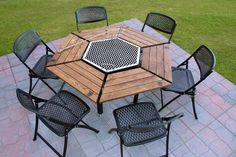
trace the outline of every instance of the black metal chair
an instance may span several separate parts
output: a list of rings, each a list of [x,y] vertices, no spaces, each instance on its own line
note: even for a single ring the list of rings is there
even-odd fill
[[[159,31],[163,32],[170,35],[170,36],[167,42],[165,42],[157,45],[166,44],[170,43],[171,40],[175,30],[176,26],[177,25],[175,20],[172,18],[166,15],[160,13],[150,12],[147,16],[144,24],[141,31],[143,32],[146,25],[147,25],[156,30]]]
[[[108,27],[108,20],[107,13],[105,8],[101,6],[88,6],[86,7],[80,8],[75,11],[76,24],[77,30],[78,32],[79,30],[79,24],[89,23],[100,22],[98,21],[103,21],[105,20]]]
[[[28,69],[29,70],[30,84],[29,89],[29,93],[31,93],[38,82],[40,80],[44,83],[55,93],[56,93],[53,89],[45,80],[46,79],[58,79],[58,77],[52,73],[48,70],[47,70],[46,66],[48,62],[52,57],[53,55],[49,55],[49,51],[50,52],[53,54],[55,53],[50,49],[50,48],[41,38],[37,33],[35,30],[28,30],[20,35],[16,40],[13,47],[13,52],[19,59]],[[34,66],[32,69],[29,65],[27,65],[26,61],[36,47],[42,43],[46,48],[46,54],[41,57]],[[32,88],[32,81],[33,78],[37,78],[38,79]]]
[[[100,132],[87,124],[81,119],[90,111],[89,106],[83,101],[79,98],[73,94],[66,91],[60,91],[49,100],[45,100],[41,98],[36,97],[29,94],[20,89],[16,89],[16,93],[19,101],[23,107],[36,114],[35,128],[33,140],[35,141],[37,138],[37,136],[41,138],[57,155],[61,157],[65,157],[67,148],[68,134],[73,128],[77,128],[79,127],[89,129],[97,133]],[[57,135],[64,138],[64,149],[62,155],[46,141],[38,131],[38,121],[39,119],[52,131]],[[39,107],[39,103],[44,103]],[[80,122],[85,125],[77,124]]]
[[[154,141],[162,138],[166,137],[166,155],[164,156],[168,156],[169,138],[170,127],[172,122],[177,119],[182,117],[183,115],[184,114],[180,114],[170,117],[160,117],[160,116],[155,106],[152,102],[139,102],[141,103],[132,104],[116,109],[113,112],[114,116],[117,126],[117,128],[113,128],[108,132],[116,131],[118,135],[120,138],[120,145],[121,157],[123,157],[123,145],[127,146],[127,147],[139,145]]]
[[[178,98],[183,95],[190,95],[191,97],[193,110],[195,118],[196,119],[198,119],[195,107],[195,103],[194,99],[196,88],[196,86],[204,80],[212,73],[216,63],[215,55],[214,54],[209,48],[204,45],[201,45],[192,55],[176,67],[172,67],[172,73],[173,81],[170,87],[164,88],[161,89],[161,99],[162,107],[159,111],[163,110],[165,107]],[[191,71],[188,69],[189,65],[189,60],[193,58],[198,66],[200,74],[200,78],[199,80],[195,82]],[[170,91],[179,94],[164,105],[163,104],[163,91]],[[185,68],[183,67],[181,66],[185,66]]]

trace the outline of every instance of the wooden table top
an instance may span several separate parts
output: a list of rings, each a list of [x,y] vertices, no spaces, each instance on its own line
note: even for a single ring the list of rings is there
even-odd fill
[[[68,84],[96,103],[100,103],[136,94],[163,87],[170,85],[172,81],[171,65],[171,61],[169,49],[169,44],[161,45],[156,45],[163,42],[143,32],[141,32],[127,26],[115,26],[113,27],[107,27],[99,28],[77,32],[73,32],[68,35],[60,46],[59,52],[56,53],[48,64],[47,68]],[[111,73],[105,73],[82,59],[84,53],[89,43],[89,42],[104,39],[113,39],[116,38],[120,38],[136,45],[142,49],[140,63],[137,67],[126,69]]]

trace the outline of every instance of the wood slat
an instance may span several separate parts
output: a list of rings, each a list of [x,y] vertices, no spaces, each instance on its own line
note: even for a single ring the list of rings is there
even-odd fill
[[[140,68],[136,68],[138,69],[127,70],[127,71],[118,72],[110,74],[107,76],[107,80],[117,79],[118,78],[125,77],[131,75],[132,75],[136,74],[141,73],[146,71]]]
[[[57,61],[61,54],[60,52],[56,52],[51,59],[47,64],[47,66],[49,66],[56,65]]]
[[[87,30],[84,30],[80,32],[73,32],[73,33],[78,35],[79,36],[91,41],[94,40],[101,39],[102,37],[106,38],[110,38],[116,36],[117,36],[118,33],[120,29],[120,27],[114,27],[108,26],[110,27],[104,27],[99,29],[99,28]]]
[[[157,69],[155,73],[159,76],[160,76],[164,78],[165,78],[164,73],[164,68],[166,63],[164,61],[164,52],[165,54],[163,47],[163,45],[158,46],[156,47],[157,49],[157,53],[156,60],[157,66],[156,64],[157,68]]]
[[[62,64],[61,64],[57,66],[59,69],[68,75],[70,75],[72,79],[73,78],[75,81],[76,79],[78,83],[79,82],[91,90],[98,94],[100,92],[101,86],[99,86],[93,82],[89,80],[69,67],[69,66]]]
[[[166,81],[162,80],[154,82],[153,82],[141,85],[142,86],[137,86],[129,88],[127,88],[123,90],[112,92],[104,94],[101,97],[100,102],[103,102],[112,100],[128,96],[144,92],[149,91],[154,89],[163,87],[169,85],[170,83]]]
[[[140,47],[142,47],[147,46],[141,42],[134,39],[129,36],[128,36],[125,34],[122,33],[117,36],[120,38],[126,40]]]
[[[81,46],[78,50],[74,58],[74,60],[76,60],[81,59],[89,43],[86,41],[84,41]]]
[[[79,62],[74,62],[83,68],[89,70],[87,71],[91,71],[89,72],[95,75],[95,76],[102,80],[104,79],[105,75],[105,74],[94,68],[83,61],[77,61]]]
[[[61,54],[57,61],[57,64],[63,63],[69,54],[72,48],[68,49],[67,49],[59,53]]]
[[[138,33],[130,31],[127,31],[127,29],[125,29],[121,31],[121,34],[126,36],[132,39],[137,41],[137,42],[141,43],[146,46],[151,45],[157,44],[158,43],[154,41],[153,43],[153,41],[151,42],[142,37],[141,32]]]
[[[76,45],[72,48],[71,49],[70,54],[66,57],[65,62],[67,62],[75,60],[76,59],[74,59],[78,52],[81,47],[82,43]],[[79,60],[81,58],[80,56]],[[81,55],[82,57],[82,54]]]
[[[149,69],[149,65],[150,55],[150,48],[145,48],[144,47],[143,52],[142,56],[143,54],[142,58],[142,62],[141,66],[146,69]]]
[[[151,72],[144,71],[144,72],[132,75],[130,75],[125,77],[109,80],[107,80],[105,86],[112,86],[114,85],[123,83],[136,80],[139,79],[140,79],[152,76],[154,74],[149,73]]]
[[[48,67],[48,69],[59,77],[71,86],[79,91],[87,97],[91,99],[92,101],[96,102],[98,97],[98,95],[90,89],[85,86],[69,75],[55,66],[50,66],[52,67]]]
[[[126,28],[121,30],[123,31],[121,32],[124,32],[132,35],[137,37],[138,38],[139,38],[147,42],[147,44],[151,44],[151,45],[160,43],[158,42],[159,41],[150,37],[147,37],[146,34],[140,31],[138,31],[129,27]]]
[[[86,78],[94,83],[100,87],[102,86],[103,81],[97,77],[93,74],[88,71],[80,66],[74,63],[67,63],[69,64],[65,64],[75,71]]]
[[[153,82],[163,80],[158,77],[154,75],[152,75],[152,76],[136,80],[132,81],[119,84],[111,86],[106,87],[105,85],[105,88],[103,90],[103,94],[117,91],[122,90],[133,87],[137,86],[141,86],[141,85]]]
[[[65,38],[63,42],[59,47],[59,49],[63,49],[68,46],[76,43],[76,41],[77,43],[79,39],[80,40],[78,37],[71,33],[66,37]]]
[[[156,55],[157,51],[157,48],[155,47],[150,47],[150,53],[149,66],[149,70],[153,72],[154,73],[156,73],[157,69],[157,65],[156,60],[157,62],[156,58],[157,60],[157,53]]]
[[[163,46],[164,56],[164,61],[165,65],[164,66],[164,70],[165,78],[171,82],[172,82],[172,77],[171,62],[171,58],[170,54],[169,47],[170,46],[167,45]]]
[[[127,27],[127,29],[132,30],[130,31],[136,32],[140,34],[141,34],[143,39],[145,38],[145,40],[153,40],[157,43],[163,43],[163,41],[157,38],[155,38],[152,36],[144,32],[142,32],[131,27]]]

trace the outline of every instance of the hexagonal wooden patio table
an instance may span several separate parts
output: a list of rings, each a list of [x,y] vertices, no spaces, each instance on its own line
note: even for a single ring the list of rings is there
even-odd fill
[[[143,32],[141,32],[127,26],[116,26],[110,27],[105,27],[82,31],[80,32],[72,32],[65,38],[63,43],[61,44],[59,52],[56,53],[48,64],[47,68],[68,84],[83,94],[97,104],[98,113],[103,113],[103,102],[109,101],[120,98],[132,95],[135,95],[134,102],[137,102],[138,97],[138,93],[140,93],[167,86],[171,84],[172,80],[171,65],[171,61],[169,49],[169,44],[162,45],[158,45],[162,42]],[[84,54],[89,46],[89,43],[96,41],[107,39],[118,39],[118,38],[133,44],[141,48],[139,61],[137,65],[112,72],[106,72],[84,60]]]

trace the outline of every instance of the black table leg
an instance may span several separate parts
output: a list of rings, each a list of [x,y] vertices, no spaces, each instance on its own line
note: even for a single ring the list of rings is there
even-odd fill
[[[102,114],[103,112],[103,103],[97,103],[97,110],[98,114]]]
[[[139,94],[137,94],[135,95],[134,96],[133,102],[134,104],[138,102],[138,100]]]

